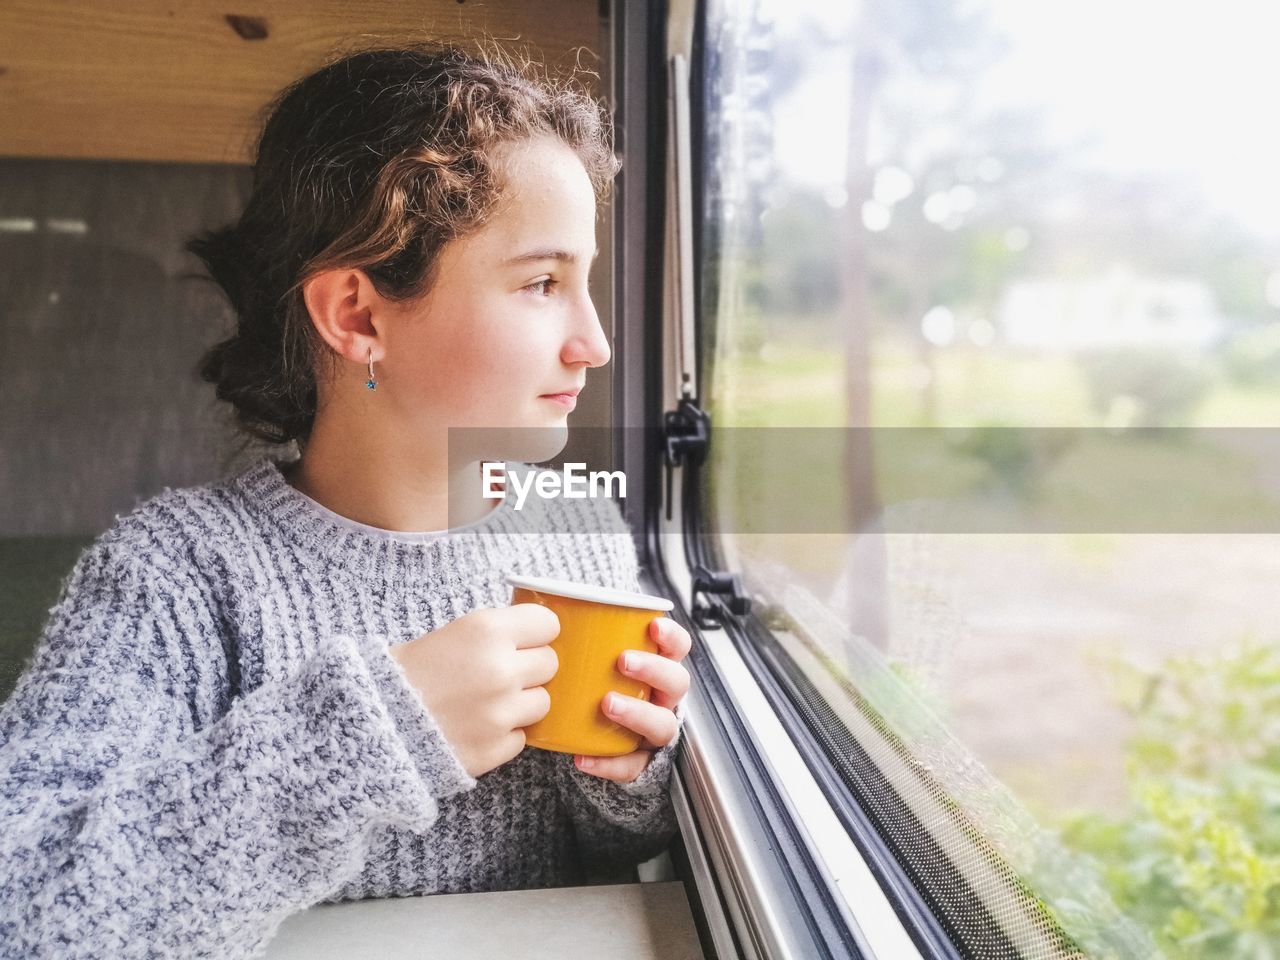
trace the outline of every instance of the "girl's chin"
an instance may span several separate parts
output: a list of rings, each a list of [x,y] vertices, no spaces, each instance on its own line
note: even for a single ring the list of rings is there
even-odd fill
[[[457,455],[464,446],[473,452],[467,459],[501,460],[537,463],[552,459],[564,449],[568,438],[568,430],[564,415],[552,420],[542,418],[542,425],[497,427],[451,432],[451,456]]]

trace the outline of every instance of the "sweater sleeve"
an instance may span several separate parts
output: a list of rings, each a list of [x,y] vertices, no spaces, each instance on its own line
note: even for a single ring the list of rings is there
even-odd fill
[[[674,758],[680,739],[678,734],[676,740],[654,753],[643,773],[634,782],[622,784],[579,771],[574,764],[572,754],[550,754],[565,807],[573,823],[579,853],[586,865],[599,870],[613,870],[620,866],[640,863],[657,855],[669,844],[677,827],[669,792]]]
[[[588,865],[604,870],[645,861],[663,851],[676,831],[676,823],[668,789],[683,730],[683,708],[676,709],[680,723],[675,740],[654,753],[644,771],[632,783],[618,783],[578,770],[569,754],[552,754],[560,795],[574,824],[580,853]],[[605,498],[583,501],[595,506],[587,511],[599,584],[633,592],[641,592],[638,558],[632,534],[615,501]]]
[[[207,676],[196,686],[174,679],[197,668],[163,651],[221,649],[217,633],[190,635],[180,626],[195,601],[189,590],[164,588],[152,569],[98,541],[78,562],[46,624],[34,658],[0,713],[0,955],[30,957],[247,957],[261,949],[285,917],[316,902],[359,872],[373,828],[387,823],[422,833],[434,822],[440,797],[474,786],[380,642],[330,637],[292,676],[233,699],[218,720],[196,730],[192,701],[226,679]]]

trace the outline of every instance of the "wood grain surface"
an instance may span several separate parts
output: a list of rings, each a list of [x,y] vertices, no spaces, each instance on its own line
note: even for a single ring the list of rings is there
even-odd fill
[[[340,55],[372,47],[438,40],[474,47],[489,44],[524,54],[558,71],[600,71],[602,25],[597,0],[442,0],[338,2],[334,0],[164,3],[147,0],[111,4],[69,0],[10,0],[0,5],[0,156],[86,158],[248,164],[265,105],[287,84]]]

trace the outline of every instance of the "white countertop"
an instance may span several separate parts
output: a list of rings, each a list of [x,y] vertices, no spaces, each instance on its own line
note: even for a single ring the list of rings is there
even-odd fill
[[[264,955],[267,960],[356,960],[367,957],[379,960],[418,960],[517,957],[528,960],[703,960],[702,952],[682,882],[670,881],[503,892],[381,899],[319,905],[286,919]]]

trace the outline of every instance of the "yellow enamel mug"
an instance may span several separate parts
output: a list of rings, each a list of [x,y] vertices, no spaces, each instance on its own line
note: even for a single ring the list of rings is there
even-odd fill
[[[550,697],[550,710],[544,718],[525,729],[527,745],[551,751],[598,756],[619,756],[637,750],[642,737],[609,719],[603,712],[602,701],[611,690],[647,701],[653,692],[651,686],[624,675],[616,669],[622,651],[630,649],[657,652],[657,646],[648,637],[648,624],[674,607],[672,602],[659,597],[560,580],[512,575],[505,579],[513,588],[512,604],[536,603],[552,609],[560,621],[560,632],[550,645],[555,650],[559,663],[556,675],[545,686]]]

